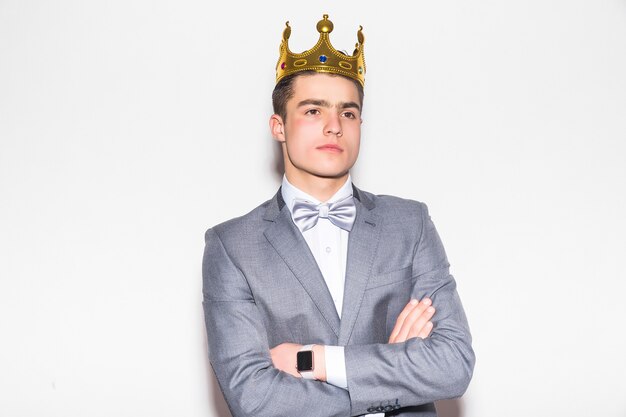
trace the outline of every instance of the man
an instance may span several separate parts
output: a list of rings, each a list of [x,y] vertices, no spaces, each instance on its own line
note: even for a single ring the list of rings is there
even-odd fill
[[[363,35],[359,29],[357,47],[352,56],[334,50],[328,38],[333,27],[326,14],[317,26],[321,38],[313,49],[297,55],[288,50],[289,26],[284,30],[273,101],[275,114],[269,119],[272,136],[281,143],[285,166],[283,185],[274,197],[244,216],[208,229],[203,266],[205,315],[211,364],[233,416],[342,416],[367,415],[436,416],[433,401],[461,396],[470,382],[474,361],[469,329],[441,242],[423,203],[391,197],[373,195],[353,187],[349,172],[359,153],[365,65],[363,59]]]

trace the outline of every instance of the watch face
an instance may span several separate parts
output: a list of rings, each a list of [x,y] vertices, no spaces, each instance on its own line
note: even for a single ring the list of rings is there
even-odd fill
[[[297,370],[300,372],[310,371],[313,370],[313,351],[303,351],[297,353]]]

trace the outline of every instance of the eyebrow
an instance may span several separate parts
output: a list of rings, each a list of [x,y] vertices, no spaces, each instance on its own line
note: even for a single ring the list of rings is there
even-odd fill
[[[331,104],[326,100],[314,99],[307,99],[300,101],[297,105],[298,108],[304,106],[311,105],[330,108]],[[337,107],[341,109],[354,108],[360,111],[360,106],[355,102],[349,101],[351,102],[340,102]]]

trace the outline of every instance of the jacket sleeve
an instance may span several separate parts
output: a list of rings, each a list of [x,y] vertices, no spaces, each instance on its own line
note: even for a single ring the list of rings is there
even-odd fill
[[[384,344],[350,345],[345,347],[347,377],[353,415],[377,411],[376,407],[391,405],[397,408],[420,405],[443,399],[459,397],[465,392],[472,376],[475,358],[471,345],[471,337],[467,321],[456,287],[455,280],[449,272],[449,266],[443,246],[425,205],[419,202],[421,230],[413,257],[412,275],[416,279],[411,296],[417,299],[430,296],[436,309],[431,335],[425,339],[414,338],[398,344]]]
[[[203,261],[203,303],[209,350],[209,359],[221,389],[234,417],[245,416],[273,416],[286,415],[309,416],[339,416],[344,417],[350,413],[350,398],[346,390],[324,383],[296,378],[273,367],[266,329],[256,305],[254,297],[243,274],[233,262],[218,235],[212,228],[206,232],[206,243]]]

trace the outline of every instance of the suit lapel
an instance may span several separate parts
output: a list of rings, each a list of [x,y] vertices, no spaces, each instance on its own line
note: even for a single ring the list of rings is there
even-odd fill
[[[368,281],[370,277],[373,263],[378,246],[382,223],[382,218],[374,213],[374,203],[361,191],[354,187],[355,202],[357,210],[356,219],[349,238],[343,306],[338,343],[342,346],[347,345],[354,327]]]
[[[335,335],[339,335],[339,318],[329,291],[315,260],[306,242],[297,228],[293,223],[289,211],[282,200],[280,189],[275,198],[270,201],[266,211],[264,219],[271,223],[264,232],[266,238],[287,265],[294,275],[299,281],[313,301],[322,315],[328,323]]]

